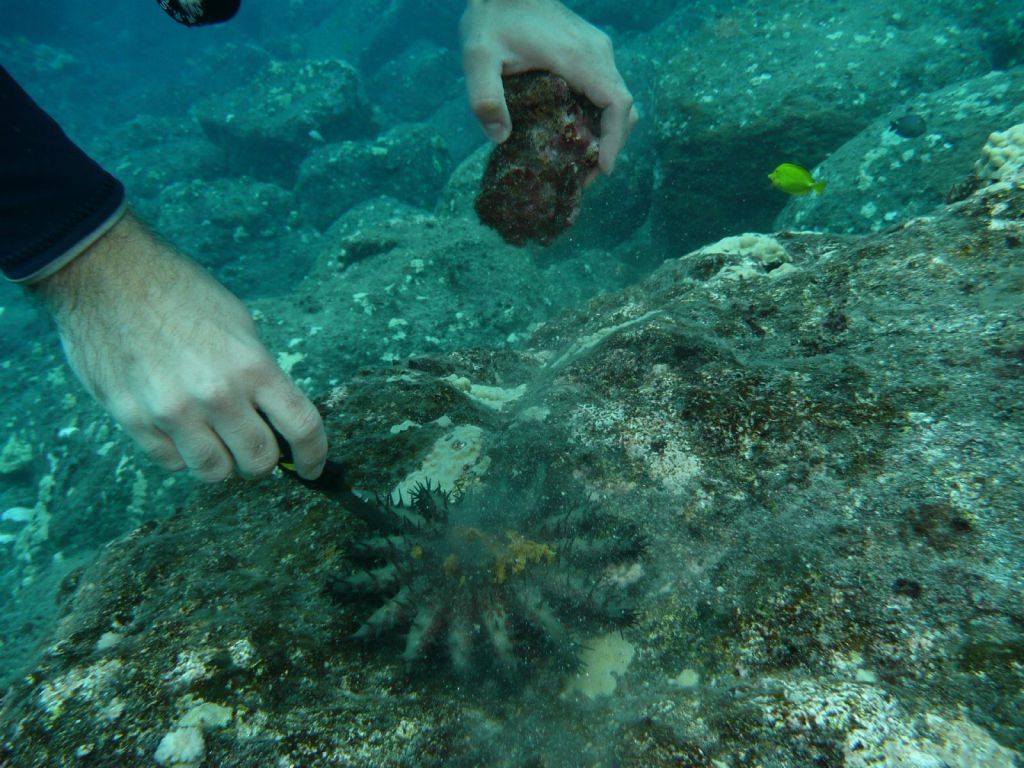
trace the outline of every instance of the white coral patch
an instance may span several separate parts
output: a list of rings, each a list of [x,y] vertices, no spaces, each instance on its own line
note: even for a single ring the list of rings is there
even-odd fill
[[[718,257],[726,257],[723,265],[711,279],[716,280],[737,280],[769,276],[776,277],[775,272],[779,267],[790,264],[791,258],[784,246],[771,236],[757,233],[746,233],[741,235],[726,237],[710,245],[703,247],[695,253],[699,256],[712,254]]]
[[[205,741],[201,730],[196,727],[183,727],[173,729],[164,735],[154,755],[154,759],[159,765],[183,768],[197,766],[205,759],[206,753]]]
[[[627,640],[617,631],[584,641],[580,655],[582,667],[580,672],[568,680],[564,691],[564,695],[581,694],[590,699],[605,697],[612,695],[616,691],[618,679],[625,674],[635,655],[635,646]]]
[[[975,171],[979,180],[987,182],[1010,182],[1012,178],[1024,175],[1024,122],[1010,127],[1005,131],[991,133],[982,151],[982,156],[976,164]]]
[[[411,473],[392,490],[392,499],[397,502],[400,495],[407,500],[415,487],[428,481],[448,491],[462,487],[469,481],[485,472],[490,462],[483,454],[485,435],[484,429],[474,425],[461,425],[452,429],[436,441],[418,469]]]
[[[500,411],[507,405],[516,401],[526,393],[527,388],[524,383],[514,388],[506,388],[472,383],[469,379],[452,374],[442,379],[466,394],[476,402],[494,410]]]

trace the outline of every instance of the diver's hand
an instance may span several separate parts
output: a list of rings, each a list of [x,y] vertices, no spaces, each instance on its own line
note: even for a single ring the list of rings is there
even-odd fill
[[[612,46],[609,37],[555,0],[469,0],[460,25],[463,50],[463,62],[471,107],[491,140],[501,144],[510,135],[512,127],[500,77],[532,70],[546,70],[560,76],[602,110],[599,167],[605,173],[611,173],[617,156],[637,120],[632,97],[615,65]]]
[[[154,461],[172,471],[187,467],[197,478],[210,482],[222,480],[236,468],[245,477],[269,474],[278,460],[277,441],[261,412],[291,445],[298,474],[311,479],[319,475],[326,457],[326,434],[317,410],[280,369],[258,339],[254,323],[244,305],[198,266],[155,238],[128,213],[113,228],[70,264],[34,286],[54,312],[68,360],[81,381]]]

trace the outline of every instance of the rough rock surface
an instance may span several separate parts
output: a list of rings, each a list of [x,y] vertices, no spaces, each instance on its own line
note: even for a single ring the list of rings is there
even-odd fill
[[[389,122],[410,122],[426,118],[448,99],[464,98],[459,58],[454,50],[446,49],[423,41],[419,41],[382,65],[368,81],[368,90],[371,100],[382,108],[391,118]]]
[[[301,165],[296,191],[300,211],[307,222],[324,230],[343,213],[359,203],[381,196],[390,196],[422,208],[432,208],[440,191],[452,168],[452,161],[442,137],[429,126],[418,124],[400,124],[372,141],[348,141],[319,146]]]
[[[384,2],[365,3],[350,11],[372,18],[372,26],[359,42],[360,48],[358,63],[361,70],[374,72],[394,59],[397,51],[402,51],[422,41],[457,50],[459,18],[463,10],[462,6],[433,2],[425,3],[420,0],[388,0]]]
[[[462,92],[440,104],[425,122],[431,126],[443,136],[454,161],[459,164],[481,146],[489,143],[484,135],[478,122],[470,109],[468,101]]]
[[[583,251],[559,263],[545,266],[535,262],[531,251],[506,245],[492,232],[468,219],[438,217],[386,197],[356,207],[340,218],[316,244],[316,262],[306,279],[292,293],[255,304],[262,316],[276,319],[264,329],[264,336],[290,363],[292,375],[308,381],[313,391],[321,391],[331,381],[363,365],[395,362],[413,356],[452,350],[466,345],[521,346],[528,328],[602,290],[614,290],[629,282],[633,273],[623,268],[614,255],[601,251]],[[551,286],[545,292],[534,290],[537,285]]]
[[[372,114],[363,91],[358,72],[348,63],[339,60],[290,61],[274,61],[258,73],[250,83],[225,93],[210,97],[195,106],[194,113],[210,139],[224,150],[229,170],[234,175],[251,175],[290,187],[298,172],[299,164],[311,151],[324,142],[334,142],[371,136],[376,132]]]
[[[0,378],[0,400],[4,405],[0,419],[0,617],[0,676],[5,682],[24,673],[36,658],[41,637],[46,637],[58,610],[54,596],[62,577],[95,557],[95,549],[184,502],[190,484],[178,476],[170,477],[148,463],[94,402],[84,395],[63,364],[61,351],[46,317],[31,318],[33,307],[17,294],[3,297],[0,311],[10,343],[2,348],[4,362],[23,374]]]
[[[163,189],[153,204],[144,206],[143,210],[154,210],[156,229],[174,242],[176,246],[208,268],[229,288],[245,297],[279,294],[294,286],[304,277],[312,263],[317,233],[310,227],[300,225],[296,201],[290,192],[273,183],[258,181],[250,177],[222,177],[212,181],[193,180],[176,182]]]
[[[993,72],[917,98],[872,122],[867,128],[834,152],[815,171],[815,177],[829,182],[826,194],[791,199],[775,223],[776,228],[810,229],[849,233],[876,231],[895,222],[928,212],[945,202],[953,188],[969,176],[977,156],[977,149],[991,132],[1024,119],[1024,66],[1005,72]],[[922,117],[927,130],[918,137],[905,137],[890,129],[891,122],[908,113]]]
[[[811,168],[882,115],[916,97],[988,72],[992,67],[991,42],[1006,22],[1001,13],[973,13],[958,3],[918,0],[895,7],[883,0],[870,0],[847,6],[813,0],[774,1],[767,3],[741,3],[706,16],[703,30],[679,51],[670,49],[648,101],[646,119],[656,125],[660,180],[651,219],[653,237],[665,245],[685,251],[736,231],[737,219],[748,229],[765,232],[787,201],[767,181],[766,175],[781,162],[793,162]],[[942,56],[920,55],[941,45]]]
[[[594,637],[592,648],[617,648],[620,663],[601,692],[553,675],[518,685],[487,678],[462,681],[442,673],[406,676],[393,651],[349,640],[364,615],[332,602],[325,584],[352,569],[345,550],[363,528],[341,505],[285,479],[222,485],[171,519],[143,527],[65,583],[61,628],[31,673],[17,681],[3,700],[1,757],[8,766],[149,766],[160,745],[181,742],[222,768],[262,765],[491,766],[878,765],[1016,766],[1024,743],[1022,684],[1022,504],[1024,309],[1020,263],[1024,222],[1024,180],[1018,174],[928,216],[862,238],[817,234],[735,236],[668,262],[649,279],[538,329],[525,352],[470,350],[365,371],[331,388],[321,399],[336,458],[349,463],[356,487],[386,492],[426,470],[521,506],[553,493],[581,497],[639,526],[650,542],[642,570],[651,585],[636,624],[614,641]],[[609,661],[593,656],[586,674],[596,677]]]
[[[95,158],[125,184],[129,199],[137,206],[155,198],[170,183],[200,179],[211,180],[220,176],[226,171],[224,155],[220,148],[210,142],[195,122],[148,116],[140,116],[113,129],[97,143]]]

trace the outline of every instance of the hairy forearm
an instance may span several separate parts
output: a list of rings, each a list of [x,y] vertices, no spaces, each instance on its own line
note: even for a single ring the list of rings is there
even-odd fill
[[[54,317],[70,364],[87,389],[100,403],[109,408],[119,386],[118,377],[132,366],[140,352],[128,341],[139,336],[157,348],[168,345],[160,329],[167,326],[168,307],[156,295],[178,279],[176,266],[181,260],[170,248],[158,242],[131,214],[127,214],[84,252],[57,272],[30,286],[29,291],[40,299]],[[124,415],[115,413],[115,418],[122,419]]]
[[[182,279],[181,258],[168,246],[160,242],[131,213],[126,213],[117,223],[85,251],[54,274],[27,288],[49,308],[63,331],[83,323],[102,323],[109,326],[122,326],[131,320],[131,315],[147,311],[152,305],[150,301],[170,283]]]
[[[30,288],[54,311],[69,364],[87,389],[152,459],[171,471],[188,467],[196,477],[208,481],[221,480],[235,468],[249,477],[270,473],[278,459],[277,443],[268,420],[290,444],[301,476],[314,479],[319,473],[326,456],[326,436],[317,410],[283,373],[261,343],[247,308],[197,264],[160,241],[129,213],[73,262]]]

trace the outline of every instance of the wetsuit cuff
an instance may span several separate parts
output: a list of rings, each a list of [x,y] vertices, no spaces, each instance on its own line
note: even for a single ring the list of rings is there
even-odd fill
[[[26,285],[36,283],[54,274],[72,261],[86,250],[110,230],[122,217],[127,212],[127,199],[123,199],[117,208],[93,230],[74,244],[59,256],[52,260],[36,271],[29,275],[15,279],[7,278],[11,282]]]

